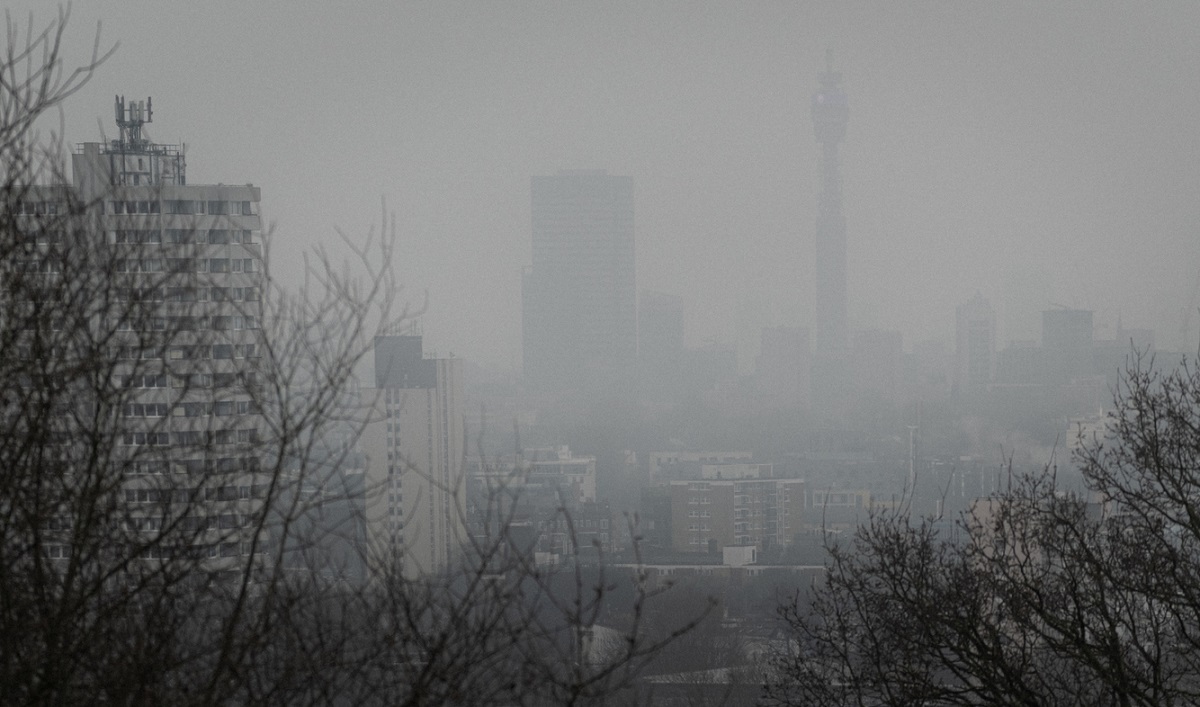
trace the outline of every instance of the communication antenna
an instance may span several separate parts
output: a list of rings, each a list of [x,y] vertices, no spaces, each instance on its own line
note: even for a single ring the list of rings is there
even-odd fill
[[[116,122],[120,132],[120,142],[122,147],[131,148],[144,147],[147,141],[142,137],[142,125],[152,122],[152,99],[148,98],[144,101],[130,101],[127,106],[124,96],[117,95],[115,99],[115,114]]]

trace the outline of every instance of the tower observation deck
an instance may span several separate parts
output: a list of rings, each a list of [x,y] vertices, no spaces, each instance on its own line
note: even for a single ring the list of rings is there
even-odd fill
[[[833,71],[831,54],[827,52],[826,71],[820,75],[821,88],[812,97],[812,113],[816,138],[822,147],[822,184],[815,240],[816,318],[817,347],[819,352],[830,353],[846,348],[848,336],[847,309],[847,257],[845,219],[843,212],[838,147],[845,137],[848,114],[847,97],[840,87],[841,74]]]

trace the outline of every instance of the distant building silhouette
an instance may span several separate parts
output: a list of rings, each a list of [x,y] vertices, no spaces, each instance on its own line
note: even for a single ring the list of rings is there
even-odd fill
[[[996,314],[989,301],[977,292],[973,299],[956,307],[955,385],[961,390],[971,386],[984,386],[995,380],[997,358],[996,343]]]
[[[828,418],[843,418],[847,413],[847,393],[851,383],[848,362],[848,320],[846,227],[843,209],[838,145],[844,140],[848,116],[848,105],[845,93],[840,89],[841,74],[833,71],[831,58],[827,57],[826,71],[820,75],[821,87],[813,96],[811,106],[816,138],[822,147],[822,188],[816,225],[814,267],[816,306],[816,350],[812,366],[812,392],[815,409]]]
[[[1068,309],[1064,308],[1042,311],[1042,347],[1048,372],[1052,381],[1061,382],[1075,378],[1094,374],[1093,355],[1094,333],[1092,310]]]
[[[615,383],[631,380],[637,355],[637,332],[633,184],[629,176],[612,176],[597,170],[570,170],[551,176],[537,176],[532,178],[532,264],[523,275],[523,365],[526,383],[534,389],[546,391],[577,389],[610,391]]]
[[[841,74],[832,70],[832,61],[827,57],[827,70],[820,76],[821,87],[812,98],[812,114],[816,137],[822,148],[822,190],[816,232],[815,270],[817,313],[817,350],[823,353],[838,352],[846,347],[848,334],[847,306],[847,260],[846,227],[843,209],[838,146],[844,140],[848,118],[848,105],[846,95],[840,88]]]
[[[894,406],[899,400],[899,388],[903,350],[903,341],[901,333],[895,330],[866,329],[854,332],[849,359],[849,379],[845,384],[846,389],[853,392],[859,406],[878,411]]]
[[[1043,310],[1042,317],[1042,347],[1051,351],[1077,351],[1090,349],[1093,343],[1093,314],[1092,310],[1068,309]]]
[[[643,290],[641,294],[638,312],[638,356],[641,374],[640,386],[644,394],[655,400],[662,400],[678,393],[681,379],[681,366],[685,358],[684,339],[684,307],[682,298],[675,295]]]
[[[809,405],[811,357],[809,343],[809,332],[807,328],[781,326],[761,329],[761,349],[756,361],[755,375],[759,394],[769,408],[807,410]]]

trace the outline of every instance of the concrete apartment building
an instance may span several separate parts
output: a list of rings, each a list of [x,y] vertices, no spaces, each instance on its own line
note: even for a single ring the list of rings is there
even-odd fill
[[[364,481],[368,565],[377,571],[397,562],[407,578],[440,573],[453,569],[466,535],[466,480],[464,474],[465,433],[462,364],[460,359],[431,358],[424,356],[421,336],[378,336],[375,341],[375,387],[362,390],[363,400],[371,412],[361,438],[366,468]]]
[[[117,301],[137,304],[110,310],[141,313],[137,319],[101,323],[116,330],[111,346],[116,382],[128,392],[120,411],[119,455],[128,460],[122,480],[123,520],[129,531],[150,537],[162,531],[181,506],[170,499],[189,498],[186,542],[214,561],[214,566],[240,564],[254,545],[251,518],[261,511],[269,461],[262,458],[263,415],[253,393],[257,360],[261,354],[263,277],[259,188],[251,185],[189,184],[184,155],[178,146],[152,143],[141,131],[152,118],[152,104],[117,99],[115,110],[120,137],[105,143],[83,143],[72,154],[72,184],[43,191],[49,195],[68,187],[75,204],[83,206],[81,231],[94,234],[106,257],[97,259],[113,272],[101,272]],[[39,206],[49,212],[57,207],[49,201]]]

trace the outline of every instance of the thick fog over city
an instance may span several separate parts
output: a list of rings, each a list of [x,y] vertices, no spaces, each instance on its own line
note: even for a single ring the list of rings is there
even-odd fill
[[[1194,3],[997,3],[981,6],[940,3],[602,3],[265,3],[210,6],[136,2],[80,3],[73,10],[71,56],[91,47],[91,27],[102,20],[102,40],[122,45],[103,72],[72,100],[66,115],[69,140],[93,140],[108,125],[112,94],[153,95],[158,113],[150,135],[194,150],[193,174],[205,181],[239,178],[263,186],[263,211],[279,230],[278,260],[341,229],[354,239],[379,220],[381,197],[397,216],[399,272],[415,302],[430,295],[423,327],[431,346],[495,368],[517,368],[521,359],[521,269],[530,263],[530,177],[568,169],[600,169],[634,178],[638,287],[683,296],[689,344],[737,344],[742,372],[751,371],[761,326],[814,325],[813,242],[821,172],[809,105],[829,49],[849,100],[849,121],[842,149],[851,327],[901,330],[906,348],[929,338],[951,345],[955,306],[979,291],[999,310],[1001,340],[1039,338],[1040,312],[1056,304],[1094,310],[1099,333],[1112,336],[1118,323],[1155,329],[1157,343],[1172,349],[1195,349],[1196,323],[1185,341],[1187,313],[1195,308],[1196,237],[1200,222],[1200,141],[1192,127],[1200,110],[1200,52],[1194,31],[1200,12]]]
[[[501,705],[1198,704],[1200,693],[1200,2],[1085,2],[190,2],[99,0],[62,8],[15,0],[0,58],[0,704]]]

